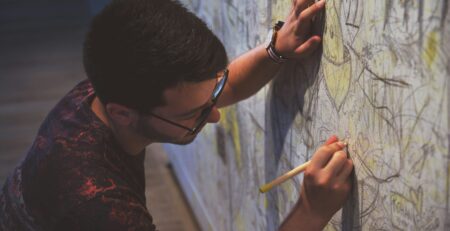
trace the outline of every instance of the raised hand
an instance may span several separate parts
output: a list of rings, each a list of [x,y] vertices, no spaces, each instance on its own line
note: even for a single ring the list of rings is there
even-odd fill
[[[278,32],[277,39],[275,46],[275,50],[284,57],[291,58],[303,58],[309,55],[317,48],[318,48],[321,42],[321,37],[317,35],[311,35],[311,27],[314,16],[324,9],[325,4],[325,0],[321,0],[317,2],[313,0],[293,0],[293,4],[292,9],[283,26]]]

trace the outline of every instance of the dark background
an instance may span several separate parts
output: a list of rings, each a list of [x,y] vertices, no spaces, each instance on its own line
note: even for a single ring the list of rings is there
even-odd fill
[[[32,143],[35,135],[43,119],[60,98],[78,82],[85,78],[82,66],[81,53],[82,42],[87,29],[88,23],[93,12],[87,0],[0,0],[0,7],[0,185],[2,185],[7,175],[24,156]]]
[[[82,66],[82,45],[89,21],[109,0],[0,0],[0,189],[7,176],[26,154],[27,150],[31,145],[41,123],[47,114],[57,101],[79,82],[86,78]],[[190,231],[199,230],[171,169],[167,168],[168,160],[161,146],[156,144],[150,146],[147,150],[145,165],[146,171],[146,188],[147,206],[155,221],[158,228],[165,231]]]

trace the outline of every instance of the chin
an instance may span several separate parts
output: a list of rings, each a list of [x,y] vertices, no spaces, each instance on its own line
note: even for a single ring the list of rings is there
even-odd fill
[[[191,133],[187,133],[181,137],[177,138],[164,135],[159,136],[161,137],[158,142],[164,143],[168,143],[180,145],[186,145],[192,143],[195,139],[199,133],[202,129],[199,129],[196,133],[192,134]],[[202,128],[204,126],[203,124]]]
[[[176,139],[174,139],[166,142],[169,143],[180,145],[186,145],[192,143],[197,136],[197,134],[193,134],[191,135],[187,135],[175,140]]]
[[[192,134],[194,135],[189,135],[184,137],[177,142],[177,144],[184,145],[185,145],[189,144],[193,142],[197,136],[197,134]]]
[[[207,123],[203,124],[201,129],[199,129],[196,133],[192,134],[188,134],[173,142],[170,143],[181,145],[186,145],[192,143],[197,136],[202,130],[202,129],[206,124]]]

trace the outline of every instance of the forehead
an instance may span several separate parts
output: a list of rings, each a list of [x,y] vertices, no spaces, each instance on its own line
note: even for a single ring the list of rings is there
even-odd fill
[[[210,98],[212,94],[214,88],[216,84],[216,78],[211,79],[196,83],[188,82],[184,82],[176,86],[167,89],[163,92],[163,96],[166,102],[165,106],[161,107],[162,110],[166,110],[170,113],[182,113],[197,107],[204,105]]]

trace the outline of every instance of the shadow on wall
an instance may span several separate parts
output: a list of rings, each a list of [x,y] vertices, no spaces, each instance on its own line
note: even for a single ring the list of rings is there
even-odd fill
[[[266,107],[267,111],[265,121],[265,127],[270,128],[265,137],[265,177],[266,181],[270,181],[278,176],[277,170],[279,166],[283,150],[283,146],[286,140],[289,131],[298,113],[302,115],[305,121],[310,121],[309,112],[315,104],[311,102],[305,102],[305,98],[307,90],[317,92],[319,84],[318,78],[323,48],[319,47],[310,58],[295,62],[290,62],[285,64],[271,84]],[[268,203],[266,215],[267,231],[272,230],[277,230],[280,224],[279,213],[277,202],[280,195],[278,188],[274,188],[272,191],[268,192]],[[314,34],[322,36],[323,34],[325,22],[325,14],[321,14],[314,23]],[[311,145],[306,142],[306,146]]]
[[[322,47],[320,47],[310,58],[296,62],[286,63],[282,70],[278,74],[270,86],[266,108],[268,112],[265,119],[265,127],[270,128],[265,137],[265,177],[266,181],[276,178],[279,174],[277,170],[279,167],[284,145],[297,114],[300,113],[303,118],[304,123],[303,128],[307,134],[312,134],[311,125],[312,117],[318,106],[317,100],[320,78],[319,80],[322,55]],[[342,211],[342,225],[341,230],[361,230],[361,226],[359,218],[358,188],[355,173],[352,173],[353,185],[353,189]],[[267,231],[277,230],[280,225],[278,203],[278,198],[282,195],[278,188],[274,188],[272,191],[268,192],[268,203],[266,215]],[[314,22],[314,29],[313,33],[322,36],[325,28],[325,13],[316,18],[319,19]],[[306,138],[303,141],[309,151],[315,147],[315,142],[310,138]]]
[[[358,231],[362,230],[360,215],[358,187],[358,183],[355,171],[353,170],[351,174],[352,184],[352,191],[351,191],[348,199],[344,205],[343,207],[341,220],[342,222],[342,226],[341,230],[351,230]]]

